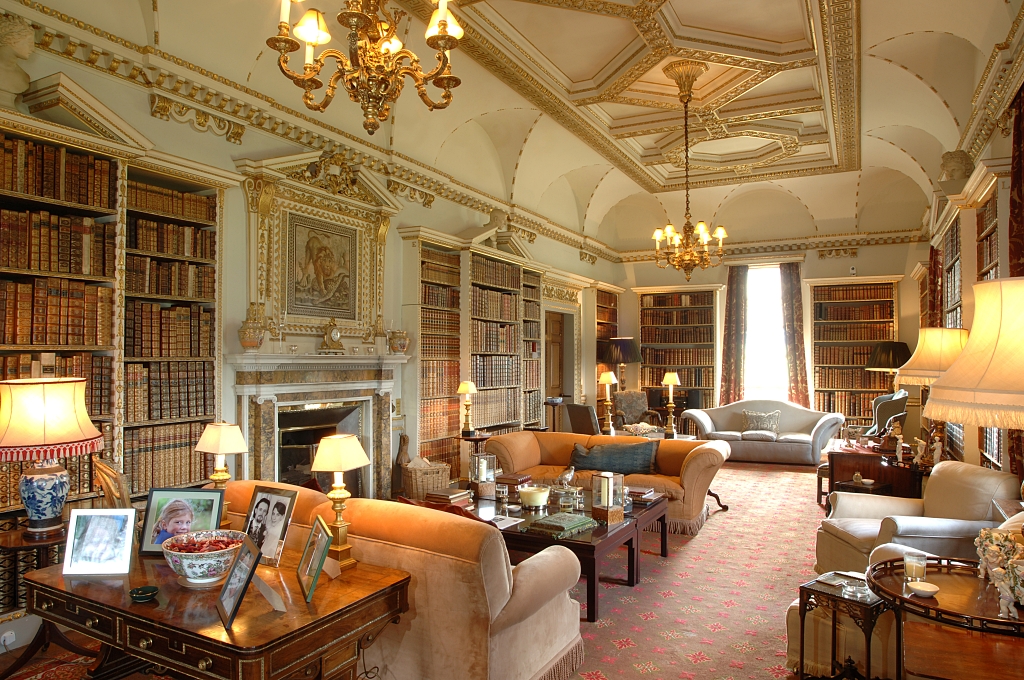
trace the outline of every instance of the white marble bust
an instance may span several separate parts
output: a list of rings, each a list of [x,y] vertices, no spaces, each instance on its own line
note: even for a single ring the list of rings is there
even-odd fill
[[[15,98],[29,88],[31,77],[18,65],[18,59],[28,59],[34,49],[34,30],[21,17],[10,14],[0,15],[0,106],[15,109]]]
[[[943,153],[941,157],[941,168],[947,180],[961,180],[966,179],[974,172],[974,162],[970,155],[964,150],[957,150]]]

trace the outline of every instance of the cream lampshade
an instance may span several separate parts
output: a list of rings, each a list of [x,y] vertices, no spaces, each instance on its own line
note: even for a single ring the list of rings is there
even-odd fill
[[[462,432],[462,437],[471,437],[476,435],[472,422],[471,413],[472,404],[470,395],[478,393],[475,383],[467,380],[461,382],[457,390],[457,394],[465,395],[465,414]]]
[[[607,371],[602,373],[599,378],[598,383],[605,386],[606,390],[605,408],[606,412],[606,416],[605,423],[602,427],[602,434],[614,435],[613,418],[613,403],[611,399],[611,385],[619,383],[614,372]]]
[[[669,387],[669,402],[673,402],[673,389],[681,384],[679,376],[677,372],[666,372],[664,376],[661,385]]]
[[[940,378],[960,355],[968,340],[969,332],[963,329],[929,328],[920,328],[917,347],[909,360],[897,372],[895,383],[909,385],[930,385]]]
[[[347,531],[348,523],[344,522],[342,515],[345,508],[345,502],[352,496],[345,488],[343,476],[345,471],[358,469],[371,464],[357,437],[351,434],[340,434],[324,437],[320,442],[311,468],[312,472],[334,472],[334,479],[331,490],[326,496],[332,501],[336,517],[334,522],[330,524],[333,539],[329,552],[330,556],[339,561],[341,569],[355,567],[355,561],[350,555],[351,548],[347,543]]]
[[[931,393],[923,415],[930,419],[978,426],[1018,429],[1024,428],[1024,352],[1024,278],[1017,277],[974,284],[975,304],[974,324],[962,352],[942,376],[931,385]]]
[[[68,472],[58,462],[59,458],[89,454],[103,450],[103,436],[93,425],[85,405],[85,378],[39,378],[4,381],[0,381],[0,461],[35,461],[34,468],[21,475],[18,488],[29,519],[26,538],[46,538],[64,533],[62,510],[70,488]]]
[[[226,465],[226,456],[240,454],[248,452],[248,446],[242,434],[238,425],[222,422],[216,422],[207,425],[195,448],[197,452],[205,453],[214,455],[214,473],[210,477],[216,489],[224,489],[227,483],[231,478]]]

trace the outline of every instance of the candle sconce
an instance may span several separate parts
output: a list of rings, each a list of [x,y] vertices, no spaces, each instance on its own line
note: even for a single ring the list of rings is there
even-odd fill
[[[476,498],[485,498],[492,499],[496,498],[496,485],[495,481],[497,464],[495,455],[487,453],[472,453],[470,457],[470,487]]]

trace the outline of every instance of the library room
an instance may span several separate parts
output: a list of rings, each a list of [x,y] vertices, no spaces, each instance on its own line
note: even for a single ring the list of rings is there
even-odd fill
[[[749,0],[569,3],[552,0],[354,0],[316,7],[300,1],[0,0],[0,680],[144,680],[145,675],[204,680],[605,680],[637,674],[655,678],[1024,679],[1024,107],[1024,0]]]

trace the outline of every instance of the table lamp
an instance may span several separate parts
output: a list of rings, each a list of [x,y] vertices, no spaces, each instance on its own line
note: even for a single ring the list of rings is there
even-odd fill
[[[475,436],[475,432],[471,418],[471,395],[477,393],[477,389],[473,381],[462,381],[457,390],[457,394],[465,395],[465,415],[462,433],[462,437],[470,437]]]
[[[601,343],[601,354],[598,360],[604,364],[617,367],[617,378],[623,389],[626,389],[623,375],[626,364],[642,362],[642,355],[634,337],[614,337],[605,342]]]
[[[873,349],[868,361],[864,368],[869,371],[876,371],[894,374],[912,357],[907,343],[892,341],[878,342]],[[895,384],[891,387],[895,389]]]
[[[326,496],[332,501],[335,514],[335,521],[329,525],[332,533],[332,542],[328,555],[337,560],[342,570],[354,567],[356,562],[350,555],[351,547],[347,543],[347,529],[349,524],[343,520],[344,503],[352,496],[345,488],[343,472],[358,469],[371,464],[357,437],[352,434],[339,434],[328,436],[321,439],[311,468],[311,472],[334,472],[334,478],[331,490]]]
[[[240,454],[248,452],[248,447],[238,425],[223,422],[209,423],[195,447],[197,452],[214,455],[214,473],[209,477],[214,484],[214,488],[222,490],[226,488],[226,482],[231,479],[226,463],[226,456]]]
[[[674,439],[676,435],[673,412],[675,407],[673,399],[674,395],[673,391],[675,387],[680,385],[680,379],[677,372],[666,372],[662,381],[662,385],[668,386],[669,390],[668,401],[666,405],[667,413],[664,435],[664,439]]]
[[[602,434],[614,435],[613,418],[613,403],[611,399],[611,386],[618,383],[614,372],[606,371],[601,374],[598,381],[600,385],[605,385],[606,393],[606,398],[604,403],[606,410],[606,421],[604,427],[602,427]]]
[[[70,487],[69,473],[58,463],[58,458],[91,454],[103,450],[103,437],[92,423],[85,405],[86,380],[82,378],[35,378],[0,381],[0,461],[34,461],[34,468],[23,472],[17,487],[29,518],[25,539],[49,539],[63,535],[65,528],[62,519],[62,512]]]
[[[960,355],[969,338],[969,331],[962,329],[932,328],[926,327],[920,329],[917,347],[908,361],[898,369],[895,380],[896,384],[928,386],[938,380]]]

